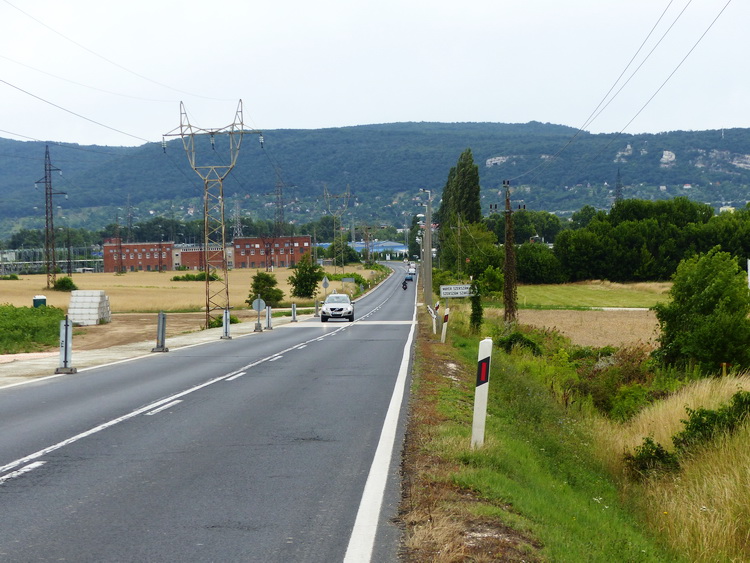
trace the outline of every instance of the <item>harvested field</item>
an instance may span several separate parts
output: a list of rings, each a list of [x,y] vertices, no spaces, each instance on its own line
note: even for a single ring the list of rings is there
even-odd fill
[[[602,347],[607,346],[624,346],[641,343],[654,345],[658,332],[658,323],[653,311],[645,309],[641,310],[532,310],[520,310],[518,314],[519,322],[533,326],[554,329],[571,339],[573,343],[582,346]]]

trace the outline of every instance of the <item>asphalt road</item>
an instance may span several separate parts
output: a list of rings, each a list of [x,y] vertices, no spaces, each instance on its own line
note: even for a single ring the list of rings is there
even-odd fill
[[[399,499],[399,465],[408,390],[415,303],[415,282],[402,291],[403,267],[398,264],[396,273],[377,290],[356,302],[355,322],[311,320],[255,335],[213,342],[129,362],[0,390],[0,560],[4,562],[61,561],[250,561],[277,562],[396,561],[401,532],[393,523]]]

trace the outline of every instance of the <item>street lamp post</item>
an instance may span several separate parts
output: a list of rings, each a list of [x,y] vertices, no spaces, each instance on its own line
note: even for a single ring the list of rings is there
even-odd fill
[[[424,301],[426,306],[432,308],[433,304],[432,297],[432,234],[431,227],[432,223],[431,210],[431,191],[421,188],[419,189],[427,194],[427,198],[425,222],[425,233],[423,239],[423,281]]]

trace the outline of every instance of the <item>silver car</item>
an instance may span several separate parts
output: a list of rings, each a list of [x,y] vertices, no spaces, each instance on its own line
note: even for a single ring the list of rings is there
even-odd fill
[[[352,323],[354,319],[354,306],[348,295],[335,293],[327,296],[321,308],[320,316],[322,322],[326,322],[331,318],[346,318]]]

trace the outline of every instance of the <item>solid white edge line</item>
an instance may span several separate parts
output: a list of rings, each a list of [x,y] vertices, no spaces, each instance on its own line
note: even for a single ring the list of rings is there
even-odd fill
[[[30,464],[8,474],[0,477],[0,484],[2,484],[9,480],[13,479],[44,465],[46,462],[42,461],[38,461]]]
[[[411,347],[417,322],[414,322],[405,345],[401,363],[393,394],[386,415],[378,444],[364,489],[352,532],[344,559],[344,563],[362,563],[371,561],[375,538],[395,440],[399,417],[407,380]],[[416,305],[412,320],[416,321]]]

